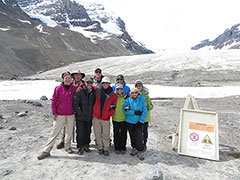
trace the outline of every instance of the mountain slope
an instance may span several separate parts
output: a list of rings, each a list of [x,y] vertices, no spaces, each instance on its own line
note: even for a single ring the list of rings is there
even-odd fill
[[[122,41],[122,45],[126,48],[138,54],[143,54],[154,53],[140,44],[136,43],[130,36],[127,32],[125,28],[125,24],[120,17],[115,16],[114,13],[106,11],[103,5],[98,3],[93,2],[89,2],[85,0],[53,0],[50,2],[47,0],[41,0],[37,1],[31,0],[17,0],[22,9],[28,14],[32,17],[36,17],[41,19],[46,22],[47,25],[52,25],[57,24],[62,26],[68,29],[82,33],[86,37],[90,38],[93,43],[97,44],[102,41],[113,39],[118,39]]]
[[[80,33],[69,30],[61,26],[51,27],[47,26],[37,19],[30,18],[27,14],[22,11],[15,0],[6,1],[0,1],[0,64],[1,62],[0,71],[0,79],[8,79],[15,78],[18,76],[25,76],[33,74],[40,71],[44,71],[68,64],[73,62],[77,62],[90,59],[113,56],[121,56],[125,55],[138,54],[137,52],[126,48],[121,39],[113,36],[109,39],[98,41],[98,44],[92,42],[91,40]]]
[[[195,50],[196,50],[200,49],[204,47],[208,49],[240,49],[240,24],[236,24],[229,29],[227,29],[215,39],[213,41],[209,41],[209,39],[204,40],[200,43],[190,49]]]

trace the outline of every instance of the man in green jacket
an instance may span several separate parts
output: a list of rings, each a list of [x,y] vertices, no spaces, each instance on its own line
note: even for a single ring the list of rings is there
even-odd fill
[[[146,147],[148,136],[148,124],[151,120],[151,116],[150,112],[153,108],[154,107],[150,98],[148,94],[149,93],[145,91],[144,88],[143,84],[141,80],[137,80],[135,83],[135,87],[140,91],[142,96],[145,97],[145,98],[147,102],[145,105],[146,105],[148,112],[147,116],[144,123],[143,134],[143,139],[144,149],[144,153],[147,149],[147,145]]]

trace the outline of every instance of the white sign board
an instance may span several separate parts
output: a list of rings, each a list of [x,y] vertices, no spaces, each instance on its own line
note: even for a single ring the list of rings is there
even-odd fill
[[[219,152],[218,129],[218,117],[216,112],[201,111],[199,110],[182,109],[181,111],[179,129],[179,134],[178,153],[184,155],[192,156],[207,159],[215,160],[219,160]]]

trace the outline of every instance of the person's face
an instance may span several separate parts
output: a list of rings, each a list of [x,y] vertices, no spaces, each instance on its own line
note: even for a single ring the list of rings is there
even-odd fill
[[[110,83],[103,82],[102,85],[103,88],[106,89],[110,86]]]
[[[117,81],[117,83],[122,84],[124,80],[122,78],[118,78]]]
[[[93,83],[93,81],[89,80],[85,82],[85,84],[88,89],[92,89]]]
[[[79,73],[75,74],[74,75],[75,83],[77,83],[81,81],[82,77],[83,76]]]
[[[117,88],[116,91],[117,94],[122,94],[123,92],[123,88]]]
[[[134,91],[131,93],[131,97],[134,99],[136,99],[138,95],[138,91]]]
[[[135,87],[140,90],[144,89],[143,88],[142,84],[137,84]]]
[[[71,75],[66,75],[63,80],[65,85],[70,85],[72,80]]]
[[[95,76],[97,78],[101,78],[102,74],[100,70],[99,70],[95,71],[94,77]]]

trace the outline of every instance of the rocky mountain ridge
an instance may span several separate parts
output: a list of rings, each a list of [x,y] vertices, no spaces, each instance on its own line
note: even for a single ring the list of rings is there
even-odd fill
[[[50,3],[46,0],[33,1],[35,0],[17,0],[18,3],[23,10],[32,17],[37,17],[48,18],[55,23],[64,27],[68,29],[82,33],[86,37],[90,38],[92,42],[97,44],[98,41],[110,39],[115,38],[122,40],[124,46],[128,49],[138,54],[146,54],[153,53],[152,51],[147,49],[141,44],[136,43],[131,37],[126,30],[124,21],[113,13],[106,10],[102,4],[93,2],[89,2],[78,0],[79,1],[71,0],[54,0]]]
[[[212,41],[211,41],[208,39],[202,41],[198,44],[197,45],[192,47],[191,49],[194,50],[203,49],[201,48],[212,49],[240,49],[240,24],[235,24],[237,25],[234,25],[230,28],[225,30],[225,31]]]
[[[90,38],[86,37],[82,34],[65,28],[59,25],[53,27],[47,26],[38,19],[29,17],[26,13],[21,10],[16,0],[5,0],[0,2],[0,60],[1,64],[0,69],[0,79],[15,79],[19,77],[26,76],[40,72],[45,71],[68,64],[85,60],[115,56],[120,56],[137,54],[141,54],[141,52],[136,50],[131,50],[131,48],[127,48],[128,45],[121,39],[114,35],[107,39],[97,40],[97,42],[93,42]]]

